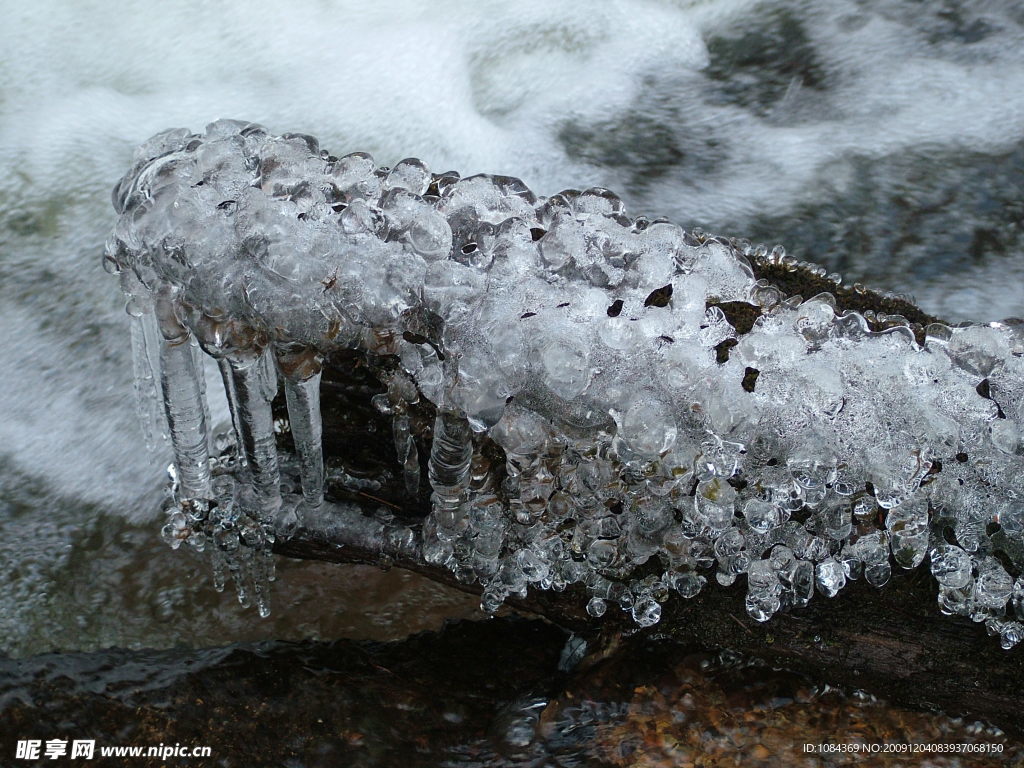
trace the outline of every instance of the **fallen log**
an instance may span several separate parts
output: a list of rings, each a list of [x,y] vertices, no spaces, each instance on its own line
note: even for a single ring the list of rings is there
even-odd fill
[[[737,649],[850,685],[874,687],[892,700],[974,714],[1013,730],[1022,679],[1020,653],[1001,653],[979,624],[1010,649],[1024,637],[1024,510],[1015,485],[1024,453],[1024,327],[1016,321],[950,328],[902,299],[843,284],[818,266],[794,263],[783,252],[627,215],[619,198],[602,188],[538,198],[516,178],[433,174],[415,159],[384,170],[363,154],[332,157],[307,135],[270,136],[258,126],[223,121],[199,135],[172,131],[147,144],[114,195],[121,218],[106,257],[130,297],[142,381],[160,381],[163,410],[177,460],[165,539],[210,550],[216,565],[265,611],[269,553],[406,567],[453,586],[480,591],[487,612],[506,602],[576,630],[601,629],[605,638],[640,629]],[[210,460],[210,430],[192,340],[221,364],[235,430]]]

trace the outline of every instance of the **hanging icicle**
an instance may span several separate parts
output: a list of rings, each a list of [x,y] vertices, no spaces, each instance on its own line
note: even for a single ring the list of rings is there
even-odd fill
[[[225,384],[225,389],[234,400],[230,407],[238,416],[239,441],[241,452],[249,467],[253,494],[259,512],[265,521],[269,521],[281,506],[280,481],[276,442],[264,357],[266,350],[250,350],[243,354],[239,353],[228,358],[228,380]]]
[[[209,439],[204,389],[201,383],[201,371],[197,369],[192,347],[192,335],[176,316],[173,295],[169,292],[157,297],[155,305],[156,316],[163,342],[160,348],[160,378],[166,417],[174,452],[174,461],[182,499],[208,499],[211,495],[211,479],[209,459]]]
[[[283,375],[288,415],[295,447],[300,463],[300,473],[303,497],[308,508],[319,508],[324,497],[324,467],[322,445],[322,424],[320,406],[320,386],[322,357],[313,349],[292,348],[279,345],[275,350],[278,365]]]
[[[407,495],[413,499],[418,495],[420,480],[420,467],[418,450],[411,430],[407,404],[404,400],[395,406],[392,424],[396,455],[403,472],[404,487]]]
[[[129,300],[130,327],[133,358],[133,386],[140,424],[147,449],[151,452],[155,451],[159,440],[168,438],[167,428],[161,405],[163,397],[159,390],[157,370],[159,366],[153,359],[154,352],[162,343],[157,339],[158,333],[152,308],[140,308],[134,298]]]
[[[436,415],[433,439],[428,466],[428,474],[435,497],[441,505],[458,504],[463,500],[469,485],[471,463],[473,452],[471,428],[464,414],[456,411],[441,408]]]

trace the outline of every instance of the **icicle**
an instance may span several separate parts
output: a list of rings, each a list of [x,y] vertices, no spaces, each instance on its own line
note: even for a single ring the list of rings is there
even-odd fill
[[[305,349],[295,350],[278,347],[276,351],[278,364],[284,377],[286,399],[290,425],[296,451],[300,460],[300,471],[303,496],[307,507],[316,508],[322,504],[324,496],[324,467],[322,445],[322,426],[320,402],[321,357],[313,350]]]
[[[266,379],[266,367],[263,359],[265,354],[228,357],[228,375],[225,381],[226,392],[232,401],[230,407],[236,419],[240,450],[249,467],[253,489],[261,514],[267,519],[278,510],[281,504],[278,461],[271,406]]]
[[[193,338],[190,342],[190,346],[193,357],[193,364],[197,373],[198,380],[201,396],[201,401],[203,409],[204,420],[208,427],[208,451],[212,456],[214,448],[214,444],[212,429],[212,421],[209,408],[209,403],[207,395],[207,385],[205,371],[205,357],[202,350],[199,345]]]
[[[267,548],[263,551],[264,569],[264,575],[267,582],[270,583],[277,581],[276,562],[272,546]]]
[[[213,583],[214,589],[218,592],[223,592],[226,585],[225,583],[227,566],[227,561],[225,555],[218,550],[216,546],[210,548],[213,573]]]
[[[239,458],[238,465],[245,473],[249,470],[241,447],[242,443],[240,427],[240,416],[238,410],[238,399],[234,389],[234,383],[229,362],[225,357],[219,357],[217,362],[222,378],[228,402],[234,436]]]
[[[402,467],[404,484],[407,495],[411,498],[415,498],[419,495],[420,477],[421,473],[418,450],[412,432],[409,414],[409,406],[418,400],[419,394],[415,382],[405,373],[399,371],[386,374],[387,392],[376,395],[372,400],[374,407],[384,415],[391,416],[393,439],[398,462]]]
[[[253,557],[250,562],[252,572],[253,594],[258,613],[263,618],[270,616],[270,583],[274,580],[271,570],[273,566],[273,550],[268,546],[253,553]]]
[[[248,608],[251,604],[251,598],[247,582],[246,575],[239,560],[229,560],[228,565],[229,571],[235,584],[237,598],[240,605],[244,608]]]
[[[159,366],[155,364],[152,356],[154,351],[159,348],[155,318],[151,309],[141,310],[132,305],[133,298],[129,304],[131,320],[130,326],[133,361],[134,390],[140,423],[147,449],[151,452],[155,451],[160,436],[167,437],[167,429],[160,405],[162,398],[158,389],[156,370]]]
[[[175,313],[173,299],[164,294],[156,300],[156,315],[163,341],[160,348],[161,382],[165,412],[169,429],[182,496],[191,499],[211,498],[211,476],[209,460],[209,440],[203,389],[200,380],[201,372],[196,370],[190,333],[180,322]]]
[[[428,475],[436,497],[443,504],[459,503],[463,498],[468,488],[473,450],[471,428],[465,416],[459,412],[443,409],[438,411],[435,422],[433,439],[428,467]]]
[[[130,318],[130,331],[133,360],[133,386],[141,428],[147,449],[151,452],[155,451],[160,438],[167,440],[169,436],[162,409],[162,396],[159,390],[158,378],[160,368],[158,354],[162,343],[154,312],[154,303],[152,294],[141,282],[133,269],[119,270],[121,287],[126,299],[125,309]]]
[[[418,450],[411,431],[406,401],[402,401],[394,410],[392,426],[397,457],[403,468],[404,485],[407,493],[412,499],[418,495],[420,480],[420,468]]]
[[[278,392],[279,386],[275,361],[271,355],[268,353],[260,356],[259,361],[259,373],[263,396],[267,401],[272,403]]]

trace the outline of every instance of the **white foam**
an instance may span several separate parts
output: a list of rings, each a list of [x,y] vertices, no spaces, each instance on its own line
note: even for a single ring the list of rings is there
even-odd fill
[[[43,0],[8,10],[0,35],[0,66],[5,86],[0,108],[0,199],[4,200],[0,295],[19,331],[0,338],[0,353],[14,375],[0,399],[4,413],[18,413],[24,397],[67,405],[38,411],[36,431],[7,427],[4,452],[23,470],[52,477],[74,494],[87,486],[83,466],[94,459],[113,467],[136,448],[136,432],[125,424],[96,349],[112,350],[122,343],[121,317],[95,259],[110,221],[108,190],[128,165],[132,147],[167,125],[202,125],[219,115],[245,116],[277,129],[306,129],[337,154],[356,148],[372,151],[382,163],[418,155],[435,168],[512,173],[540,192],[599,184],[620,190],[632,210],[666,214],[679,223],[741,221],[756,213],[785,211],[820,194],[844,158],[898,152],[926,144],[997,151],[1017,143],[1024,132],[1024,46],[1009,11],[986,10],[996,33],[971,46],[927,41],[925,14],[863,11],[864,24],[850,25],[845,2],[818,3],[803,12],[816,51],[835,78],[835,85],[812,102],[818,109],[787,118],[785,103],[771,121],[736,106],[709,105],[699,86],[709,53],[702,38],[715,31],[732,33],[762,13],[751,2],[593,2],[365,3],[271,2],[77,3]],[[693,173],[686,164],[641,189],[624,183],[629,167],[569,153],[559,135],[567,123],[597,130],[610,120],[667,122],[681,136],[712,135],[724,157],[709,174]],[[1024,300],[997,278],[980,281],[970,314],[995,304],[999,315],[1024,314]],[[61,328],[69,306],[74,317],[95,316],[100,335],[78,345],[64,329],[44,337],[39,328],[43,318]],[[43,448],[65,423],[74,423],[81,460],[56,459]],[[29,363],[44,351],[55,370],[81,371],[76,381],[32,375]],[[75,292],[41,289],[54,274],[76,275]],[[925,306],[946,309],[952,303],[930,289],[913,291]],[[132,495],[138,474],[114,472],[124,498]],[[35,234],[18,234],[26,217],[42,223]],[[665,100],[678,106],[682,122],[665,113]],[[795,82],[792,100],[808,93]],[[972,284],[976,269],[957,279]]]

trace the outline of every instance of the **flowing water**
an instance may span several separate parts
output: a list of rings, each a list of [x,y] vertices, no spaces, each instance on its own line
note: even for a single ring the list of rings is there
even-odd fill
[[[599,185],[617,190],[632,211],[666,216],[680,224],[768,242],[874,286],[911,294],[926,310],[950,320],[988,320],[1024,314],[1024,11],[1017,2],[742,2],[479,2],[109,3],[41,1],[30,5],[7,3],[0,39],[0,559],[0,652],[17,656],[57,649],[194,646],[267,638],[397,637],[473,611],[475,603],[402,574],[284,564],[273,616],[264,621],[211,590],[205,565],[165,549],[156,536],[164,453],[147,453],[131,402],[130,349],[122,296],[100,265],[102,245],[114,220],[109,191],[130,163],[133,146],[167,126],[201,127],[218,116],[255,120],[275,131],[308,131],[334,153],[367,150],[384,164],[417,155],[432,167],[516,175],[540,193]]]

